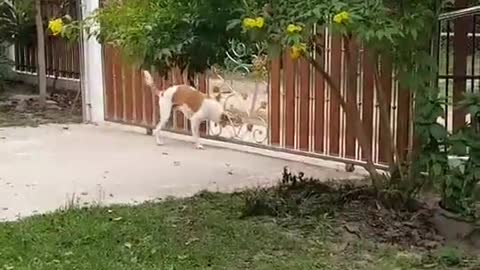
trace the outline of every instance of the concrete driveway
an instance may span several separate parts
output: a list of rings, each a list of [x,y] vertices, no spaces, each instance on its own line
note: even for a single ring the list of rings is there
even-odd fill
[[[334,170],[220,148],[208,147],[203,151],[193,149],[191,143],[177,140],[167,140],[167,145],[159,147],[155,145],[152,137],[108,127],[100,127],[89,125],[50,125],[37,128],[0,128],[0,221],[13,220],[27,216],[51,211],[75,203],[81,205],[121,203],[136,203],[168,196],[188,196],[205,189],[216,191],[231,191],[238,188],[268,184],[278,179],[284,166],[288,166],[295,171],[301,170],[307,174],[323,179],[354,177],[355,176]]]

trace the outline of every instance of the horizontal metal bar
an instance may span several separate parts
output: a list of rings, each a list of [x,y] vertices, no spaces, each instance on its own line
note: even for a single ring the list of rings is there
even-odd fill
[[[480,75],[447,75],[438,75],[438,79],[473,79],[477,80],[480,79]]]
[[[239,140],[235,139],[231,139],[223,137],[204,134],[201,137],[206,139],[215,140],[222,142],[232,143],[240,145],[254,147],[267,150],[270,150],[303,156],[322,159],[324,160],[337,162],[341,163],[350,164],[363,167],[365,163],[364,161],[360,160],[343,157],[338,157],[330,155],[317,153],[314,152],[291,149],[284,147],[269,145],[258,144]],[[185,130],[181,130],[169,128],[167,128],[166,131],[178,134],[187,135],[191,135],[191,133]],[[381,164],[376,163],[375,167],[380,170],[387,170],[388,166]],[[149,128],[147,126],[147,133]]]
[[[440,21],[445,20],[451,20],[455,19],[472,15],[480,14],[480,6],[473,6],[475,7],[471,7],[453,11],[440,14],[439,18],[438,18]]]

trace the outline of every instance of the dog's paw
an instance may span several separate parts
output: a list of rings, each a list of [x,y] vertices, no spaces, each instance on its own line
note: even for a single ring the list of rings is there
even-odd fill
[[[203,145],[199,144],[196,144],[195,147],[196,149],[203,150],[204,149]]]
[[[156,144],[159,146],[161,146],[165,144],[163,140],[156,140]]]

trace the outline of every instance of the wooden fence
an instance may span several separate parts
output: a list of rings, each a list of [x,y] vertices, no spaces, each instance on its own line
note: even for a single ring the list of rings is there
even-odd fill
[[[80,79],[80,47],[79,42],[74,43],[70,43],[59,37],[46,36],[45,44],[46,48],[46,54],[47,76],[75,79]],[[36,40],[32,40],[29,45],[19,44],[17,43],[15,47],[15,69],[21,72],[36,73],[37,69],[37,53]],[[74,19],[79,18],[77,0],[69,0],[70,4],[68,8],[62,9],[60,4],[64,1],[58,0],[42,1],[42,14],[45,22],[52,18],[63,16],[67,12]]]
[[[339,100],[332,96],[323,78],[304,60],[296,62],[287,55],[281,59],[272,60],[269,84],[269,121],[268,125],[269,135],[268,145],[274,147],[305,154],[311,154],[341,160],[362,161],[362,154],[355,139],[353,120],[347,118],[340,106]],[[366,53],[362,48],[353,47],[355,57],[351,65],[346,66],[342,39],[325,36],[326,53],[317,55],[317,61],[328,70],[334,80],[341,86],[343,95],[347,93],[345,73],[347,67],[357,75],[350,89],[355,92],[348,97],[348,102],[356,102],[366,126],[367,135],[372,144],[372,149],[365,150],[373,154],[375,160],[378,164],[386,161],[385,145],[390,141],[379,132],[380,127],[378,103],[374,88],[372,67],[365,61]],[[106,46],[104,55],[105,63],[106,120],[145,127],[153,128],[158,119],[157,100],[143,84],[140,71],[123,63],[117,50]],[[399,91],[396,82],[392,77],[392,66],[385,63],[383,73],[387,74],[382,83],[388,103],[390,124],[396,135],[397,146],[402,153],[407,148],[410,129],[410,93],[406,91]],[[177,72],[172,72],[167,79],[156,77],[160,88],[165,88],[171,85],[185,82],[184,77]],[[174,131],[187,132],[188,126],[180,113],[175,118],[173,127]],[[208,78],[204,76],[197,76],[197,84],[201,92],[208,92]]]
[[[377,165],[385,164],[388,159],[390,139],[382,131],[385,124],[380,121],[382,115],[375,87],[373,66],[368,62],[368,50],[352,43],[350,49],[352,56],[348,64],[346,60],[344,42],[340,37],[332,37],[326,29],[320,42],[324,52],[315,52],[315,59],[341,88],[342,95],[346,98],[348,103],[358,108],[369,141],[372,145],[371,149],[361,149],[355,137],[355,118],[347,117],[337,97],[332,94],[322,75],[318,72],[305,60],[293,61],[287,54],[271,62],[268,91],[268,135],[267,147],[277,150],[290,152],[351,163],[362,162],[367,152],[372,156]],[[143,85],[140,71],[122,63],[120,56],[116,50],[106,47],[105,54],[106,120],[152,128],[158,120],[158,110],[155,98]],[[476,37],[476,16],[467,16],[447,23],[454,31],[454,35],[447,32],[446,43],[446,52],[440,48],[439,53],[440,62],[447,62],[445,75],[442,71],[439,75],[439,82],[446,80],[445,98],[451,101],[451,93],[448,82],[453,86],[453,100],[458,101],[466,90],[467,86],[473,89],[478,86],[480,79],[476,54],[476,38],[467,38],[468,34]],[[408,89],[400,89],[392,64],[385,60],[381,64],[381,87],[386,100],[388,127],[392,132],[395,145],[401,157],[405,157],[411,141],[412,133],[413,98]],[[454,110],[449,106],[445,117],[447,126],[460,127],[465,121],[465,112]],[[158,79],[160,88],[184,82],[184,76],[176,72],[172,72],[167,79]],[[173,124],[173,131],[188,132],[188,125],[182,115],[176,115]],[[211,91],[208,77],[201,75],[196,77],[199,90],[205,93]],[[469,68],[466,60],[472,56]],[[473,27],[471,31],[464,30],[469,26]]]

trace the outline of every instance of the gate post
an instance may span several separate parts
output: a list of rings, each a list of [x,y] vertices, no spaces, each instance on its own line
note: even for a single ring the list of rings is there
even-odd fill
[[[102,47],[95,38],[89,38],[83,35],[82,42],[82,53],[81,80],[83,99],[83,106],[84,118],[86,122],[100,123],[104,121],[104,76]],[[99,7],[99,0],[88,0],[86,1],[80,1],[81,9],[82,19],[88,17]]]

